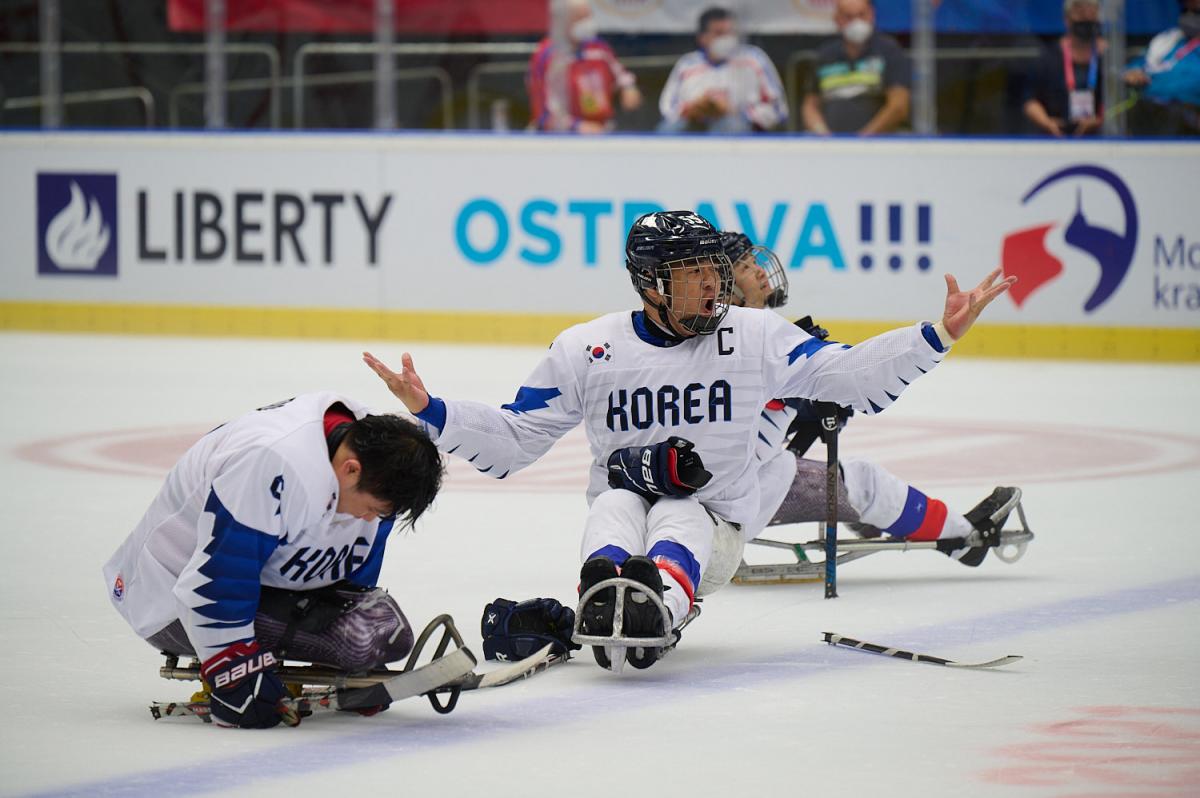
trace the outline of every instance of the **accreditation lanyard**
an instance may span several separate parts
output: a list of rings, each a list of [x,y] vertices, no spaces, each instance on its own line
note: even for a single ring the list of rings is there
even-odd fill
[[[1069,119],[1073,122],[1081,119],[1095,117],[1096,113],[1095,92],[1098,75],[1098,59],[1095,46],[1092,50],[1089,63],[1086,89],[1077,89],[1076,85],[1074,65],[1071,56],[1069,45],[1065,39],[1061,41],[1064,67],[1064,74],[1068,96]]]
[[[1065,78],[1068,92],[1076,92],[1076,85],[1073,61],[1072,62],[1069,45],[1063,39],[1061,46],[1063,57]],[[1097,82],[1098,70],[1098,60],[1095,47],[1093,47],[1089,63],[1087,83],[1087,90],[1094,91]]]

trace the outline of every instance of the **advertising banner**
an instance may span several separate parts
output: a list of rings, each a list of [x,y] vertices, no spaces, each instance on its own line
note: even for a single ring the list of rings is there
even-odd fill
[[[636,305],[623,260],[624,233],[637,215],[657,209],[694,208],[723,229],[738,229],[779,254],[792,284],[791,312],[831,319],[884,320],[927,318],[940,312],[947,271],[966,285],[999,265],[1021,281],[988,312],[989,322],[1168,328],[1200,328],[1200,222],[1192,196],[1200,178],[1200,144],[1078,143],[752,139],[462,137],[70,134],[0,136],[4,301],[33,301],[591,315]]]

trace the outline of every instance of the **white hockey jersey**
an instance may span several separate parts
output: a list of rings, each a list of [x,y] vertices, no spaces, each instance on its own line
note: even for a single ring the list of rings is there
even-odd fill
[[[376,582],[392,520],[367,522],[337,511],[338,485],[328,454],[322,418],[329,407],[340,402],[358,419],[368,414],[365,406],[336,393],[313,393],[253,411],[215,429],[195,443],[167,475],[165,483],[140,522],[103,568],[111,602],[138,634],[147,638],[179,618],[202,661],[236,641],[252,638],[261,585],[298,590],[312,589],[346,579],[370,587]]]
[[[939,363],[945,350],[929,324],[890,331],[855,346],[827,343],[805,333],[773,312],[732,307],[715,335],[698,336],[670,346],[647,330],[642,312],[610,314],[563,331],[512,401],[498,410],[476,402],[435,399],[418,415],[441,450],[468,459],[479,471],[502,478],[534,461],[582,420],[592,453],[588,501],[608,488],[606,465],[610,454],[620,448],[653,444],[675,434],[692,442],[713,479],[695,495],[711,511],[734,523],[753,525],[768,512],[761,493],[755,445],[766,401],[781,396],[826,399],[872,414],[888,406],[910,382]]]
[[[731,107],[731,113],[744,115],[749,121],[763,129],[776,128],[788,119],[786,94],[778,73],[770,59],[759,47],[742,44],[726,61],[714,63],[700,50],[684,54],[674,66],[660,97],[660,113],[668,123],[680,119],[684,108],[712,91],[724,94]]]

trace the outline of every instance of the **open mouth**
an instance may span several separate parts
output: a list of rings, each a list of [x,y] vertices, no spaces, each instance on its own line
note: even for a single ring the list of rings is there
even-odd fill
[[[701,308],[703,315],[712,316],[715,309],[715,300],[711,298],[702,300]]]

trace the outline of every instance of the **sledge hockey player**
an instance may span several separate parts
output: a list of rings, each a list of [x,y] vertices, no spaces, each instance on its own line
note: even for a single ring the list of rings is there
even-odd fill
[[[618,667],[601,648],[624,655],[634,667],[648,667],[675,643],[671,630],[689,619],[695,597],[725,585],[741,562],[742,525],[763,526],[764,495],[782,496],[792,479],[765,487],[753,450],[763,408],[774,396],[794,396],[833,401],[870,414],[888,406],[907,384],[935,366],[983,309],[1014,282],[995,271],[973,290],[963,293],[949,275],[943,320],[890,331],[852,348],[827,344],[772,313],[730,306],[733,282],[717,229],[693,211],[668,211],[642,215],[630,229],[626,244],[627,268],[643,304],[637,311],[612,313],[562,332],[511,402],[498,409],[478,403],[430,396],[406,352],[398,374],[367,352],[363,358],[407,408],[421,419],[441,450],[467,459],[480,471],[501,478],[534,461],[582,420],[593,457],[588,494],[590,508],[582,536],[578,638],[592,646],[600,665]]]
[[[839,463],[838,494],[838,519],[864,537],[877,537],[883,532],[893,539],[916,541],[937,540],[942,552],[968,566],[979,566],[989,549],[997,546],[1002,525],[1022,497],[1019,487],[998,487],[965,515],[957,514],[939,499],[933,499],[876,463],[864,460],[849,460]],[[826,463],[802,457],[816,438],[826,439],[813,401],[805,399],[774,400],[764,406],[755,455],[764,463],[781,456],[786,468],[794,458],[795,478],[768,526],[825,520]],[[744,233],[729,231],[721,233],[723,250],[733,266],[734,303],[749,308],[779,308],[788,301],[789,283],[778,257],[768,248],[755,245]],[[827,341],[829,333],[806,317],[795,323],[811,335]],[[839,429],[852,413],[847,408],[837,408]]]
[[[173,467],[144,517],[103,568],[111,602],[137,634],[165,654],[198,658],[215,720],[230,726],[266,728],[278,724],[286,713],[287,692],[274,669],[284,657],[337,667],[353,674],[404,658],[413,645],[413,631],[395,599],[376,586],[387,540],[394,527],[412,526],[435,499],[444,469],[439,452],[419,425],[395,415],[370,415],[362,404],[334,392],[311,393],[255,410],[214,429],[193,445]]]

